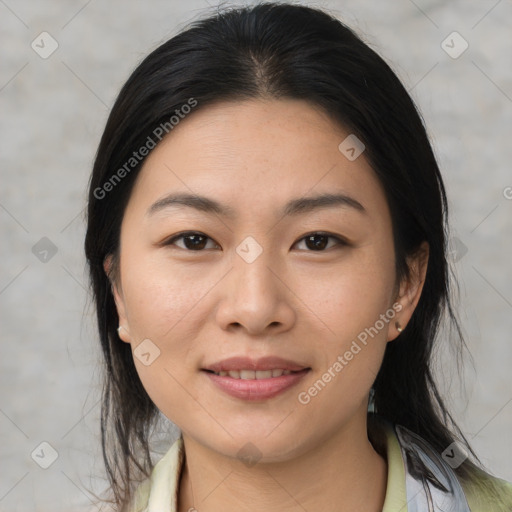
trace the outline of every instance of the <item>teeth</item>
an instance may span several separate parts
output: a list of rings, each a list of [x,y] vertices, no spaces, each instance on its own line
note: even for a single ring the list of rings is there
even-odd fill
[[[235,370],[215,372],[216,375],[223,376],[228,376],[235,379],[249,380],[266,379],[275,377],[279,377],[283,375],[289,375],[292,373],[290,370],[276,369],[262,371],[262,370],[257,371],[249,370]]]

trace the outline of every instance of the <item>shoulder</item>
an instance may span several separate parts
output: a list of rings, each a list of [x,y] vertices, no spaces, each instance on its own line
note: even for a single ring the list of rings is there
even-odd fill
[[[434,510],[445,510],[447,501],[456,506],[453,510],[462,510],[474,512],[512,512],[512,484],[489,474],[469,461],[465,462],[467,476],[463,477],[444,462],[441,456],[423,439],[406,429],[380,420],[379,426],[385,434],[385,449],[388,465],[388,484],[385,504],[383,512],[393,512],[397,510],[423,510],[432,499],[438,506]],[[383,443],[378,439],[377,447]],[[463,507],[459,507],[463,502],[467,504]]]
[[[467,497],[468,504],[472,512],[508,512],[512,511],[512,483],[506,481],[491,475],[476,467],[474,473],[474,477],[470,480],[461,480],[461,484]]]
[[[166,453],[157,463],[152,470],[150,476],[138,484],[130,502],[125,512],[175,512],[177,505],[177,498],[179,479],[183,463],[184,455],[183,440],[181,435],[172,445]]]
[[[137,485],[134,495],[133,495],[131,500],[126,509],[126,512],[146,512],[147,510],[151,488],[151,481],[150,476]]]

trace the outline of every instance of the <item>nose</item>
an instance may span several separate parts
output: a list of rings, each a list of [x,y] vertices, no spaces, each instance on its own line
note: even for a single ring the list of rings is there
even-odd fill
[[[226,277],[226,280],[222,289],[222,297],[216,315],[218,326],[227,331],[243,330],[250,335],[274,335],[290,329],[296,320],[296,313],[292,303],[293,293],[286,285],[283,277],[270,260],[269,255],[264,251],[256,260],[249,263],[237,255],[234,256],[233,267]]]

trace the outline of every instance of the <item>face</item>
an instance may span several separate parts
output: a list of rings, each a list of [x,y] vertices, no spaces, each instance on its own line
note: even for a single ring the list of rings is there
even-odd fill
[[[380,367],[386,345],[397,336],[396,321],[405,327],[420,296],[422,266],[417,279],[397,284],[391,218],[384,192],[363,154],[351,161],[337,147],[350,134],[308,103],[297,100],[252,101],[224,103],[198,110],[185,119],[150,153],[138,177],[124,215],[121,232],[119,278],[114,285],[123,341],[131,344],[136,369],[153,403],[191,439],[217,452],[234,457],[247,442],[254,443],[267,461],[286,460],[305,452],[333,434],[365,425],[368,393]],[[214,375],[211,370],[258,370],[254,373]],[[232,357],[249,358],[229,365],[224,361]],[[289,367],[288,372],[268,372]]]

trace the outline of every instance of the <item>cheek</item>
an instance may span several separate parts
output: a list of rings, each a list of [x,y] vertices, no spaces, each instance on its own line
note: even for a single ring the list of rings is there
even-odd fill
[[[171,333],[181,331],[185,328],[193,327],[187,319],[189,314],[202,299],[209,287],[207,282],[199,275],[172,265],[168,262],[155,260],[142,256],[135,262],[127,260],[123,280],[123,290],[125,297],[126,311],[132,335],[134,334],[139,338],[150,338],[158,341],[175,337]]]
[[[379,371],[387,344],[387,334],[396,312],[389,304],[388,283],[377,283],[374,276],[362,275],[360,279],[356,279],[356,274],[351,274],[349,278],[339,278],[331,285],[329,296],[321,302],[317,314],[329,328],[328,336],[317,336],[315,346],[320,364],[307,383],[298,390],[297,399],[299,409],[303,411],[306,430],[312,432],[330,428],[334,430],[366,406],[368,393]],[[315,304],[315,297],[310,295],[311,303]]]
[[[354,339],[361,332],[370,327],[390,308],[394,283],[394,263],[392,258],[384,258],[374,245],[363,250],[353,251],[337,265],[324,269],[319,269],[314,272],[304,272],[295,282],[293,286],[298,295],[303,298],[310,311],[324,326],[327,334],[325,339],[330,346],[342,343],[340,347],[349,340]]]
[[[197,417],[203,412],[199,405],[199,399],[191,382],[197,370],[197,349],[196,344],[202,324],[199,315],[205,314],[201,307],[201,300],[213,283],[209,283],[212,277],[202,278],[195,273],[177,272],[171,265],[146,258],[141,254],[131,259],[127,257],[124,263],[123,290],[136,370],[146,391],[158,409],[178,425],[184,424],[182,418]],[[142,355],[150,353],[149,358]]]
[[[319,411],[339,404],[332,417],[348,413],[345,408],[352,409],[359,407],[366,396],[379,370],[387,343],[387,334],[396,314],[391,302],[394,281],[393,258],[382,258],[377,248],[368,247],[366,251],[360,251],[344,261],[336,271],[329,270],[329,278],[302,280],[301,296],[307,297],[307,301],[318,320],[315,324],[325,326],[326,335],[317,337],[315,344],[321,362],[314,379],[307,384],[313,387],[300,389],[306,393],[300,403],[311,403],[311,407]]]

